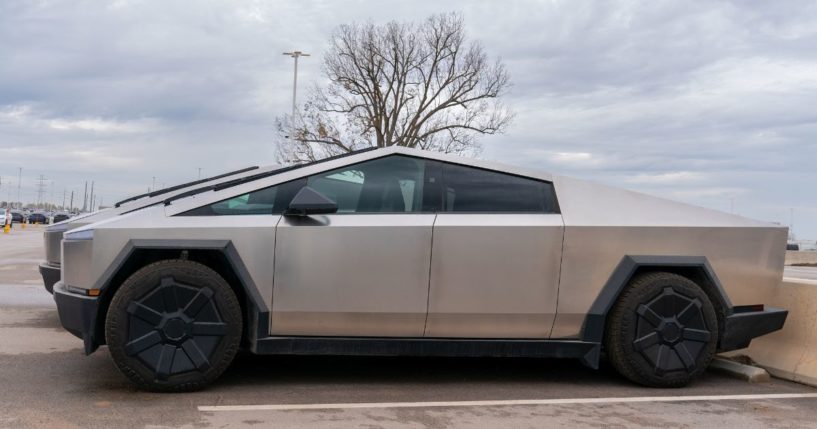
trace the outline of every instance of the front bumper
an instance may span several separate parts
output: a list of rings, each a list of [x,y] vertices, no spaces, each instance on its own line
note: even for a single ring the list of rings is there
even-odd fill
[[[60,270],[60,266],[47,262],[43,262],[39,264],[39,271],[43,279],[45,287],[48,292],[53,294],[54,286],[60,279],[61,275]]]
[[[54,285],[53,293],[62,326],[68,331],[79,338],[83,339],[85,355],[93,353],[98,348],[99,344],[96,337],[96,322],[99,306],[99,297],[93,297],[76,294],[66,290],[61,280]]]
[[[752,339],[782,329],[788,314],[787,310],[758,305],[756,306],[737,306],[733,308],[732,314],[726,317],[724,329],[720,341],[718,351],[722,352],[740,349],[748,347]]]

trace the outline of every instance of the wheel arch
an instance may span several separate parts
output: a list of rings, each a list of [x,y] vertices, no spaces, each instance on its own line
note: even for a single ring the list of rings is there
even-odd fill
[[[129,276],[148,264],[168,259],[185,259],[198,262],[214,270],[228,282],[238,298],[244,317],[244,321],[242,345],[254,348],[257,339],[268,336],[269,322],[269,311],[235,247],[230,240],[172,240],[132,239],[125,246],[93,287],[100,290],[100,299],[94,326],[94,339],[96,344],[104,344],[105,340],[104,332],[106,315],[113,297],[118,289]]]
[[[625,255],[605,284],[593,303],[585,318],[581,334],[582,340],[602,343],[608,314],[622,292],[634,276],[642,273],[659,271],[677,274],[687,278],[699,285],[709,298],[715,308],[718,319],[719,341],[722,337],[726,318],[733,312],[733,306],[707,258],[703,256],[664,256],[642,255]]]

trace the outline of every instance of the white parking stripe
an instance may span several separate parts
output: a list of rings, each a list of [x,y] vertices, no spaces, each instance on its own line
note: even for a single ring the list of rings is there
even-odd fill
[[[807,393],[805,394],[770,394],[724,395],[682,396],[628,397],[586,398],[577,398],[529,400],[493,400],[471,401],[431,402],[403,402],[303,404],[237,405],[211,406],[199,406],[198,410],[204,412],[239,411],[279,411],[302,410],[355,409],[396,408],[464,407],[504,406],[527,405],[558,405],[591,404],[639,403],[650,402],[682,402],[705,401],[742,401],[772,399],[788,399],[817,398],[817,393]]]

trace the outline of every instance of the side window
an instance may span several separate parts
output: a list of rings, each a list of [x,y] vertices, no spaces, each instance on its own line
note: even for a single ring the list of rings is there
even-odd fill
[[[181,214],[187,216],[205,216],[238,215],[279,214],[285,210],[294,196],[304,185],[305,181],[301,179],[261,189],[190,210]]]
[[[443,180],[444,184],[443,193],[445,212],[466,212],[483,213],[487,212],[522,213],[556,213],[557,209],[553,187],[551,183],[475,168],[451,164],[445,164],[443,168]]]
[[[338,206],[338,213],[398,213],[423,211],[423,182],[425,171],[425,161],[403,156],[389,156],[318,174],[308,178],[307,185],[337,202]]]

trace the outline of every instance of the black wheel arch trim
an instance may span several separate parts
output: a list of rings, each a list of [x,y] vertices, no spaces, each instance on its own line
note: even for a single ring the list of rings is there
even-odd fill
[[[182,240],[154,239],[130,239],[99,278],[92,288],[100,289],[100,296],[109,301],[113,297],[106,293],[117,273],[122,269],[132,255],[139,250],[159,249],[164,250],[210,250],[222,253],[233,270],[247,298],[248,310],[246,323],[249,328],[248,339],[251,349],[255,350],[257,339],[269,336],[269,310],[253,280],[231,240],[204,240],[186,239]],[[86,341],[91,341],[93,345],[91,349],[95,350],[96,346],[104,342],[104,338],[99,337],[100,328],[105,318],[105,314],[98,314],[107,307],[101,304],[93,318],[92,325],[95,329]]]
[[[622,259],[596,298],[587,314],[582,328],[581,341],[603,343],[607,315],[623,290],[638,270],[643,268],[696,269],[702,272],[711,287],[704,291],[718,302],[712,302],[722,310],[722,319],[719,328],[718,352],[738,349],[748,346],[752,338],[781,329],[787,314],[786,310],[765,307],[761,304],[749,306],[734,306],[728,296],[707,258],[700,256],[625,255]]]
[[[687,268],[700,269],[706,278],[712,286],[711,294],[718,302],[714,303],[725,312],[724,316],[728,318],[732,313],[733,305],[706,257],[702,256],[666,256],[644,255],[626,255],[621,260],[592,304],[583,324],[581,336],[583,341],[602,342],[604,337],[604,332],[607,315],[623,290],[638,270],[644,268]]]

